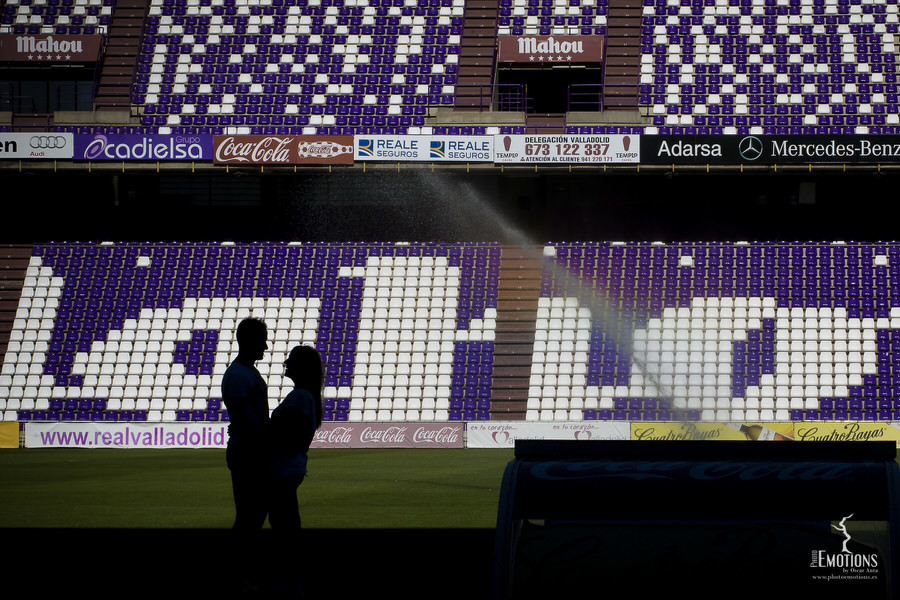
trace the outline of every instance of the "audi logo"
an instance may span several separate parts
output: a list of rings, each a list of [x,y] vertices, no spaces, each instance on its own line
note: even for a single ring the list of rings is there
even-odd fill
[[[66,140],[65,136],[60,136],[49,135],[45,136],[32,136],[29,143],[30,147],[34,149],[60,149],[66,147]]]

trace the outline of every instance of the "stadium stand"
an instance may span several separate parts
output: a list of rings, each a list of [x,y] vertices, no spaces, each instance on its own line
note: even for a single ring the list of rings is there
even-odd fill
[[[892,243],[773,242],[659,243],[551,243],[538,252],[497,244],[239,243],[38,243],[26,267],[13,249],[9,273],[24,273],[21,293],[4,288],[4,326],[9,335],[0,382],[4,419],[215,420],[227,417],[212,391],[229,355],[233,320],[251,310],[273,319],[274,356],[299,340],[313,342],[328,356],[328,419],[366,421],[469,420],[505,417],[539,421],[668,419],[677,413],[701,420],[894,419],[892,276],[898,248]],[[193,1],[7,0],[0,11],[5,33],[102,34],[107,44],[96,68],[95,124],[54,124],[56,131],[79,133],[274,134],[490,134],[561,130],[581,134],[894,134],[899,126],[895,64],[898,4],[854,1],[645,0],[640,4],[602,0],[277,0],[266,3]],[[607,49],[602,114],[621,113],[626,124],[573,124],[563,115],[532,115],[520,126],[491,121],[496,80],[498,35],[604,35]],[[605,298],[602,303],[569,293],[559,274],[572,273]],[[439,124],[436,111],[456,111],[458,124]],[[528,112],[527,97],[505,106]],[[13,120],[7,131],[36,127]]]
[[[38,246],[25,274],[23,295],[13,323],[2,379],[5,418],[84,420],[216,421],[227,417],[218,398],[220,377],[236,350],[231,343],[238,320],[253,313],[265,319],[272,330],[270,359],[260,369],[269,379],[275,404],[288,384],[277,367],[295,343],[314,343],[326,359],[326,419],[341,421],[471,420],[488,418],[496,311],[498,247],[489,245],[379,244],[280,244],[249,245],[165,244],[52,244]]]
[[[497,92],[495,44],[498,35],[605,35],[608,54],[602,81],[604,112],[621,114],[617,124],[578,124],[578,116],[556,115],[551,122],[530,114],[530,129],[567,127],[569,133],[826,134],[894,133],[898,124],[896,66],[897,2],[871,3],[849,0],[773,2],[644,0],[642,4],[579,0],[508,0],[468,5],[461,0],[323,0],[289,0],[265,3],[154,0],[144,9],[110,0],[6,2],[1,22],[8,32],[103,33],[109,37],[103,81],[98,82],[96,107],[130,108],[133,116],[129,127],[152,133],[443,133],[448,129],[433,118],[437,109],[488,109],[489,90]],[[484,115],[459,125],[467,133],[522,133],[526,127],[484,122]],[[515,101],[505,100],[494,109],[530,112],[527,90]],[[124,87],[130,85],[130,102],[107,99],[111,86]],[[94,131],[111,133],[111,125],[96,124]]]
[[[110,23],[113,8],[115,4],[114,0],[47,0],[42,2],[38,0],[7,0],[4,4],[0,24],[10,28],[12,33],[21,34],[55,33],[60,34],[93,34],[102,32]]]
[[[896,87],[896,36],[899,28],[896,2],[873,3],[842,0],[815,2],[702,2],[683,3],[649,0],[645,3],[641,61],[641,105],[649,107],[653,122],[647,133],[689,132],[778,134],[893,133],[898,122]]]
[[[326,358],[327,421],[420,421],[514,419],[545,421],[693,419],[709,421],[896,420],[895,350],[897,343],[894,273],[900,266],[900,247],[895,243],[818,242],[552,243],[539,252],[501,244],[311,243],[55,243],[35,245],[24,274],[0,379],[5,420],[81,420],[214,421],[228,418],[218,398],[218,380],[234,353],[233,332],[239,318],[252,314],[267,320],[272,348],[260,371],[269,378],[273,404],[287,390],[278,366],[294,343],[314,343]]]

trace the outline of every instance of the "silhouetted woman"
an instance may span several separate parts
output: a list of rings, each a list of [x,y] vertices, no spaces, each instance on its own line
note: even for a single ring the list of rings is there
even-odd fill
[[[285,362],[286,374],[294,383],[294,388],[272,412],[271,423],[276,455],[273,462],[275,482],[269,514],[269,521],[273,529],[286,533],[300,530],[301,522],[297,500],[297,490],[307,473],[308,451],[316,431],[322,423],[322,406],[323,368],[320,355],[315,348],[308,346],[294,346]]]

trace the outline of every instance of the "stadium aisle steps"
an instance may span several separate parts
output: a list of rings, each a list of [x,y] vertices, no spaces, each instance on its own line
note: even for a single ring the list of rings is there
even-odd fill
[[[142,0],[118,0],[113,10],[107,32],[107,45],[102,60],[95,99],[96,110],[131,110],[131,89],[136,67],[147,9],[147,3]]]
[[[514,246],[504,246],[501,261],[501,273],[498,292],[498,314],[495,344],[495,359],[492,403],[492,418],[500,420],[509,419],[516,420],[525,418],[525,403],[527,399],[527,383],[531,367],[531,355],[534,339],[535,321],[542,274],[542,261],[530,250]]]
[[[455,109],[460,110],[472,110],[481,111],[489,108],[491,103],[491,93],[488,87],[494,82],[497,14],[499,6],[498,0],[466,0],[464,13],[465,17],[460,49],[458,77],[455,98]]]

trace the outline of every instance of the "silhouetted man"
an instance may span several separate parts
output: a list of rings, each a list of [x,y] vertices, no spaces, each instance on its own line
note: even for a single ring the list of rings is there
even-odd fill
[[[262,358],[267,348],[267,328],[263,321],[251,317],[239,322],[236,334],[239,351],[237,358],[225,371],[222,382],[222,397],[229,414],[229,439],[226,451],[227,464],[231,472],[236,515],[233,528],[242,533],[251,533],[261,529],[267,516],[271,484],[270,463],[272,455],[269,427],[270,423],[267,386],[254,363]]]

